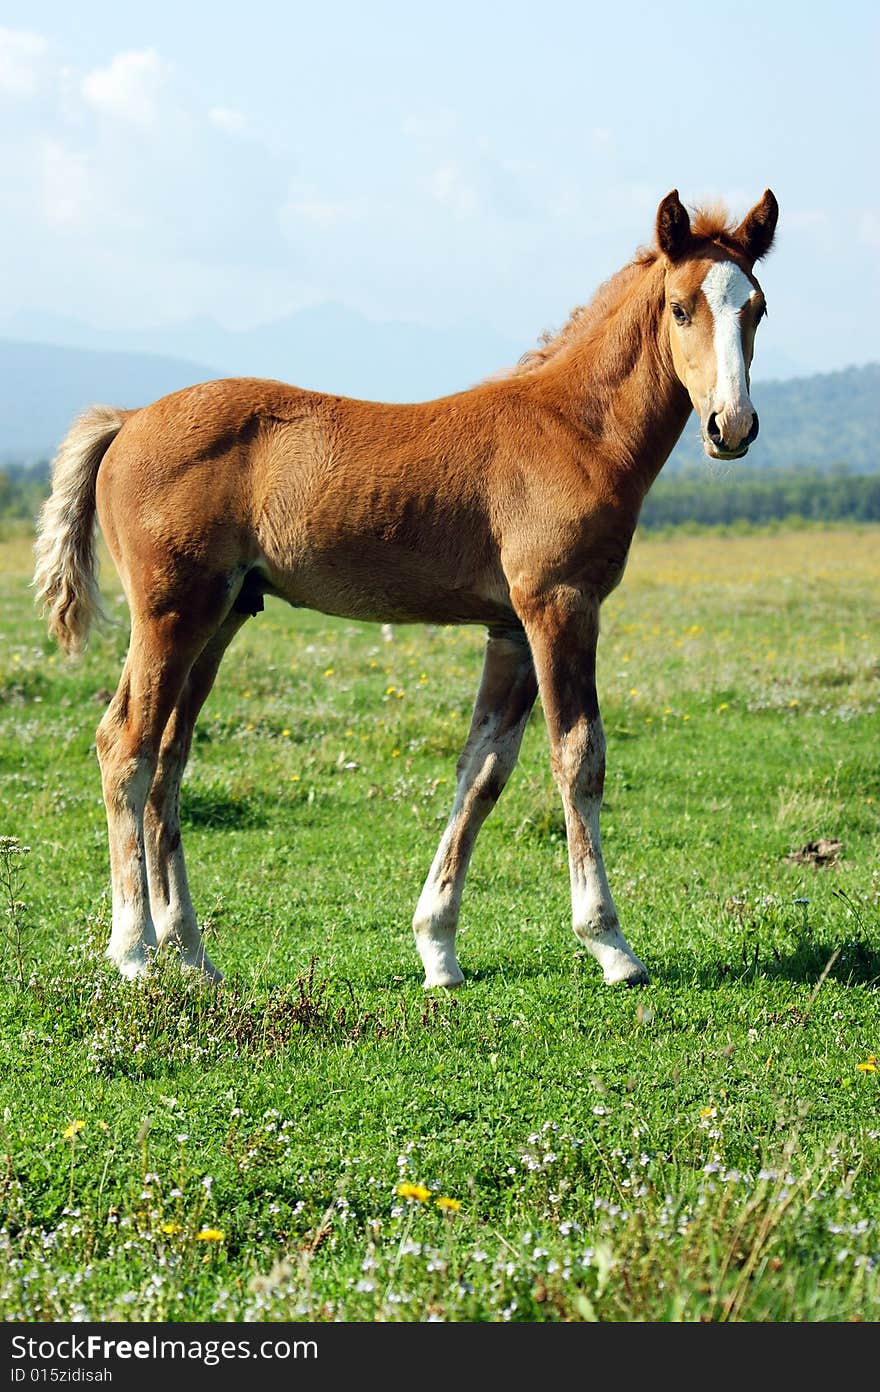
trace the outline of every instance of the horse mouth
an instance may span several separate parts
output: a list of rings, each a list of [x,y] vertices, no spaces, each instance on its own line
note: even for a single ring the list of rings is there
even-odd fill
[[[749,450],[749,444],[743,444],[735,450],[726,450],[718,447],[704,436],[702,441],[706,454],[711,458],[723,461],[732,461],[741,459],[746,456]]]

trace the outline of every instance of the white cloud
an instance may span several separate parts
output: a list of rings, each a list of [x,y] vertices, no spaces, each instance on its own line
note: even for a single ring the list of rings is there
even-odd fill
[[[121,52],[114,57],[107,68],[93,70],[85,76],[82,85],[83,98],[93,107],[142,128],[148,128],[154,124],[157,116],[159,96],[164,84],[167,68],[157,51],[152,49]]]
[[[880,211],[873,209],[868,209],[863,211],[859,217],[857,225],[857,236],[861,242],[871,247],[880,248]]]
[[[324,197],[312,187],[302,184],[294,184],[279,213],[282,229],[290,233],[298,223],[306,222],[325,229],[363,216],[365,211],[363,203],[355,200],[335,200]]]
[[[46,139],[40,144],[39,155],[40,194],[45,219],[52,224],[69,226],[82,221],[92,201],[92,184],[90,167],[86,156],[72,152],[56,140]]]
[[[39,80],[39,72],[48,47],[46,39],[37,33],[0,27],[0,91],[13,96],[27,96],[36,91]]]
[[[453,162],[449,162],[437,169],[423,180],[423,187],[434,200],[450,208],[458,217],[467,217],[475,212],[477,204],[476,192],[465,180],[458,166]]]
[[[614,134],[610,128],[604,127],[593,127],[589,132],[589,144],[593,153],[599,156],[613,156],[617,151],[617,144]]]
[[[790,210],[783,215],[786,227],[793,229],[803,229],[824,226],[827,222],[827,213],[822,209]]]
[[[247,119],[243,112],[233,108],[221,107],[214,107],[209,112],[209,120],[216,126],[225,132],[234,134],[246,129]]]

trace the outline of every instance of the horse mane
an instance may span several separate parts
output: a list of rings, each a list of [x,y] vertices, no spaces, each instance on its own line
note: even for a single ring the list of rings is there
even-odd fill
[[[497,375],[503,377],[524,375],[538,369],[570,344],[574,338],[580,336],[605,319],[624,301],[640,271],[658,261],[661,253],[654,247],[640,247],[632,260],[601,284],[588,302],[574,308],[562,328],[556,332],[544,331],[540,336],[538,346],[526,352],[514,366]],[[717,203],[692,210],[691,231],[694,242],[711,242],[730,250],[736,250],[735,223],[723,204]]]

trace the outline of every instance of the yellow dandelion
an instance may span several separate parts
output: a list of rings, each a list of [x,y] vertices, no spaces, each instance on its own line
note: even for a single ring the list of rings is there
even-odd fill
[[[396,1191],[399,1196],[406,1199],[410,1199],[419,1202],[426,1202],[431,1196],[431,1191],[423,1185],[405,1182],[398,1185]]]
[[[75,1120],[66,1127],[62,1134],[64,1139],[72,1139],[84,1128],[86,1124],[84,1120]]]
[[[394,748],[391,752],[391,757],[396,758],[400,756],[400,751],[398,748]]]
[[[791,699],[789,702],[789,707],[794,708],[798,707],[799,703],[798,699]]]
[[[631,688],[629,692],[630,696],[634,697],[639,695],[639,691],[635,688]]]
[[[225,1235],[223,1231],[216,1228],[205,1228],[196,1233],[196,1240],[206,1242],[218,1242],[223,1241]]]
[[[249,688],[242,693],[244,699],[248,699],[252,696],[252,692]]]
[[[323,674],[325,677],[329,677],[333,675],[335,670],[331,667],[326,669],[325,669]]]
[[[168,1235],[176,1235],[182,1231],[182,1225],[176,1222],[170,1221],[161,1225],[161,1231]]]
[[[284,728],[281,732],[282,737],[289,737],[292,731],[288,728]]]
[[[716,1109],[714,1105],[710,1105],[701,1109],[699,1114],[702,1119],[714,1118],[716,1115]]]
[[[719,712],[723,711],[728,709],[728,702],[723,702],[718,705],[717,710]]]
[[[393,685],[391,685],[386,688],[385,695],[395,695],[397,688]]]
[[[453,1212],[458,1212],[461,1208],[461,1202],[453,1197],[445,1196],[439,1196],[435,1201],[436,1206],[444,1211]]]
[[[866,1061],[856,1064],[858,1071],[874,1073],[878,1071],[877,1066],[876,1056],[872,1053]]]

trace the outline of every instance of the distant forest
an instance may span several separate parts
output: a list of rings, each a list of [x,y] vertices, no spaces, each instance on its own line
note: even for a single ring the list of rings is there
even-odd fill
[[[754,398],[761,417],[761,435],[746,460],[721,466],[706,459],[693,418],[644,503],[640,523],[645,532],[684,525],[717,527],[760,525],[782,522],[880,521],[880,363],[804,378],[754,384]],[[4,452],[0,443],[0,479],[0,519],[33,520],[47,491],[51,463],[45,457],[30,465]],[[140,359],[117,355],[116,367],[134,372],[144,369]],[[28,354],[18,351],[9,358],[27,378]],[[88,399],[85,383],[75,377],[77,399]],[[75,366],[90,360],[88,354],[72,353]],[[13,397],[9,397],[7,415],[12,422]],[[23,410],[24,396],[17,395],[17,409]],[[102,362],[110,355],[92,354]],[[56,434],[67,427],[58,423]]]
[[[880,473],[860,473],[840,464],[824,473],[814,469],[764,470],[757,465],[733,464],[723,476],[712,475],[708,459],[702,471],[659,478],[645,501],[639,523],[643,530],[652,531],[686,524],[700,526],[761,525],[778,522],[880,521]],[[27,468],[10,464],[0,469],[0,519],[25,521],[34,519],[48,491],[49,461]]]
[[[880,473],[855,473],[842,464],[827,472],[815,470],[778,469],[771,472],[738,464],[724,477],[689,475],[658,479],[644,502],[639,525],[647,531],[689,523],[707,527],[739,523],[759,525],[780,521],[832,522],[837,521],[880,522]]]

